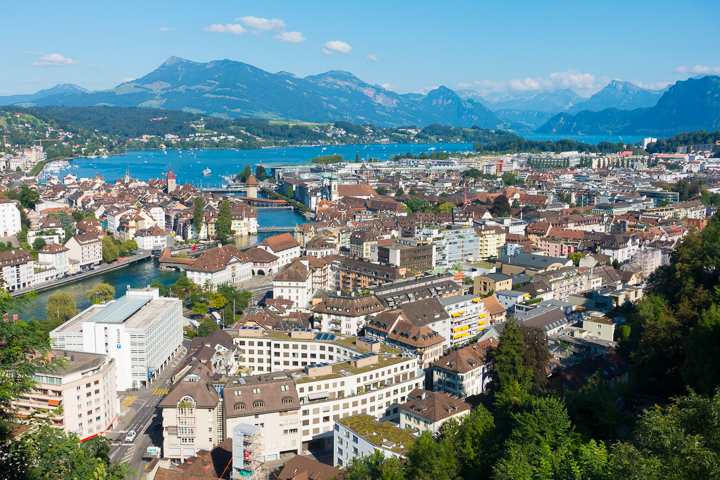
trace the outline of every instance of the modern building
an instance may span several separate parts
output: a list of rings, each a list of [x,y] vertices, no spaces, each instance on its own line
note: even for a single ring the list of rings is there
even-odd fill
[[[0,236],[4,237],[13,236],[17,234],[22,229],[20,212],[15,203],[2,194],[0,194]]]
[[[506,232],[500,226],[485,226],[474,229],[480,238],[479,243],[479,259],[497,258],[500,248],[505,245],[506,237]]]
[[[378,260],[381,263],[388,264],[407,269],[411,271],[420,272],[435,269],[435,245],[428,242],[417,241],[412,244],[401,241],[390,244],[377,244]]]
[[[105,304],[97,304],[91,306],[52,331],[49,335],[59,349],[63,349],[108,355],[117,362],[117,391],[133,388],[149,387],[163,370],[168,367],[171,361],[182,349],[183,329],[182,302],[176,298],[160,297],[158,289],[147,288],[135,290],[129,289],[123,297]]]
[[[434,244],[436,248],[436,266],[441,267],[448,268],[456,264],[479,259],[479,250],[480,238],[472,227],[459,225],[451,225],[446,228],[434,227],[425,227],[416,232],[416,237]]]
[[[66,434],[75,433],[82,440],[103,434],[115,426],[118,414],[119,407],[116,389],[116,362],[107,355],[64,350],[53,350],[52,356],[56,359],[63,358],[66,362],[65,367],[50,373],[37,373],[33,379],[37,384],[37,388],[12,403],[17,409],[16,415],[21,418],[26,418],[32,414],[39,418],[46,418],[50,416],[52,426],[62,429]]]
[[[335,420],[334,434],[335,446],[333,453],[333,465],[337,467],[346,467],[356,458],[371,456],[376,452],[380,452],[387,458],[393,457],[404,460],[404,455],[417,439],[415,432],[411,429],[402,429],[392,422],[380,423],[376,418],[366,414],[359,414]]]
[[[300,415],[303,444],[307,444],[328,450],[332,449],[332,421],[352,415],[368,414],[384,421],[399,421],[398,404],[405,402],[407,393],[424,385],[424,373],[419,367],[416,356],[405,355],[400,350],[382,345],[379,352],[372,352],[373,346],[352,336],[337,336],[326,333],[315,334],[310,330],[297,329],[290,332],[261,331],[260,327],[240,327],[237,341],[242,351],[240,362],[241,366],[249,369],[249,374],[285,372],[294,380],[301,407]]]
[[[471,295],[461,295],[445,298],[439,300],[450,317],[449,322],[449,331],[446,343],[446,349],[466,344],[472,339],[478,337],[479,333],[487,327],[488,323],[487,313],[481,298]]]
[[[353,294],[346,296],[329,295],[312,308],[316,319],[314,326],[321,331],[349,335],[358,335],[359,331],[365,326],[368,318],[373,315],[384,310],[383,306],[374,295],[363,295],[357,296]]]
[[[459,397],[446,393],[420,389],[415,389],[408,396],[408,401],[400,406],[400,428],[413,430],[418,434],[428,432],[434,436],[438,434],[442,424],[452,419],[460,423],[471,411],[471,405]]]

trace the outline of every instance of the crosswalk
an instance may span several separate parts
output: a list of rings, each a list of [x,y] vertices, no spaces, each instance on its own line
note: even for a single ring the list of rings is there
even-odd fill
[[[169,390],[170,389],[165,388],[163,389],[156,389],[153,393],[153,395],[164,395],[168,394]]]
[[[127,462],[131,462],[133,455],[135,451],[135,447],[133,444],[125,453],[122,458],[121,463]]]

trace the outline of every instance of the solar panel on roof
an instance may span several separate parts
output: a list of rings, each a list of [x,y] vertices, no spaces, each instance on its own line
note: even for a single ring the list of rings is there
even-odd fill
[[[87,320],[89,322],[116,323],[122,323],[133,315],[144,306],[151,301],[151,298],[145,297],[132,297],[124,296],[97,313]]]
[[[331,341],[335,339],[335,335],[330,334],[326,333],[321,333],[316,335],[315,339],[318,340],[327,341]]]

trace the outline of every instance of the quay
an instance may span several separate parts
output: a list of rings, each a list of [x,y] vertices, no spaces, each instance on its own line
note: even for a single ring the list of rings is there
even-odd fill
[[[117,261],[113,263],[101,265],[90,271],[84,272],[74,275],[32,286],[32,287],[13,291],[8,293],[13,297],[17,297],[32,291],[39,292],[75,282],[79,280],[96,276],[111,271],[123,268],[135,263],[153,258],[150,251],[145,252],[126,258],[121,261]]]

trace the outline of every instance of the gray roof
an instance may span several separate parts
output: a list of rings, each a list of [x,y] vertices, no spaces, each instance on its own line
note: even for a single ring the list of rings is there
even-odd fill
[[[555,263],[568,264],[572,264],[572,261],[567,258],[557,257],[552,257],[523,252],[512,256],[502,255],[498,256],[498,261],[502,263],[516,265],[528,268],[539,269],[544,269]]]

